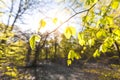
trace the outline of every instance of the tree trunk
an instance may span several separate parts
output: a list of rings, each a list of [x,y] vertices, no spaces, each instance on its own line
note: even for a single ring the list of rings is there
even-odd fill
[[[31,50],[32,52],[30,45],[28,45],[28,50],[26,56],[26,65],[27,67],[30,62]]]

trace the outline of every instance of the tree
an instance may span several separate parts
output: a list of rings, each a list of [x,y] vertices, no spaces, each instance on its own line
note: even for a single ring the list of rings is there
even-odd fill
[[[90,0],[86,0],[86,4],[88,5],[92,5],[93,6],[89,8],[86,14],[83,18],[83,25],[85,28],[83,31],[78,34],[79,43],[81,46],[88,45],[91,47],[93,45],[94,45],[97,40],[101,38],[102,39],[102,43],[96,50],[93,55],[93,57],[99,57],[101,54],[106,52],[110,50],[108,49],[111,48],[113,44],[118,53],[118,57],[120,54],[119,45],[118,43],[119,39],[118,35],[119,37],[119,26],[117,26],[114,22],[115,20],[114,19],[115,17],[113,16],[116,16],[111,13],[116,10],[116,12],[119,5],[119,0],[111,0],[111,1],[106,7],[104,3],[103,4],[103,5],[98,4],[103,2],[102,1],[92,0],[94,1]],[[89,31],[90,33],[91,34],[87,34],[86,31]],[[96,8],[98,7],[97,5],[101,6],[100,8]],[[95,10],[98,10],[96,13]],[[117,37],[117,41],[116,39]]]

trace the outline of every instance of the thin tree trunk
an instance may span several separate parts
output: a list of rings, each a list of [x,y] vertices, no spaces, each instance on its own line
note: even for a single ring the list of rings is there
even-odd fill
[[[26,65],[27,67],[30,62],[30,58],[32,50],[31,49],[30,45],[28,45],[28,50],[26,56]],[[29,44],[29,43],[28,42],[28,44]]]
[[[32,64],[35,66],[37,65],[37,62],[39,58],[39,53],[41,49],[39,44],[37,45],[36,46],[36,51],[35,49],[34,59]]]

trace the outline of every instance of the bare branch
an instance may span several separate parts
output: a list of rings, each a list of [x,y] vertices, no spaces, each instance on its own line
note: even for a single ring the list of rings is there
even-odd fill
[[[19,16],[20,10],[21,12],[21,8],[22,0],[20,0],[19,5],[19,7],[16,15],[14,21],[13,21],[11,30],[13,30],[13,28],[15,24],[15,23],[17,20]]]
[[[66,23],[71,19],[77,15],[85,12],[89,12],[96,4],[97,3],[93,4],[90,8],[76,13],[70,17],[65,21],[57,27],[57,28],[47,34],[50,34],[54,32],[60,28],[60,27]]]
[[[7,24],[5,28],[4,33],[6,33],[6,31],[9,26],[10,21],[13,10],[14,1],[12,0],[11,2],[11,6],[8,19]]]

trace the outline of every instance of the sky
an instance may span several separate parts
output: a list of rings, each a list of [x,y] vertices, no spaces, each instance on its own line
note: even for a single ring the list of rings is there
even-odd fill
[[[40,28],[40,24],[39,23],[41,19],[44,19],[45,20],[47,24],[46,24],[45,28],[44,28],[40,30],[41,32],[52,31],[61,24],[74,14],[74,11],[71,9],[75,7],[74,6],[70,6],[72,3],[65,1],[67,2],[57,4],[59,3],[57,2],[61,2],[63,0],[39,0],[41,1],[40,5],[37,9],[31,10],[30,10],[31,12],[30,13],[32,14],[28,15],[23,15],[24,23],[26,24],[18,23],[20,22],[16,23],[22,31],[30,30],[34,32],[36,32],[38,28],[39,26]],[[70,26],[77,27],[75,28],[79,31],[81,28],[81,23],[80,25],[81,21],[80,16],[79,14],[78,16],[76,16],[63,25],[59,28],[59,31],[62,32],[64,31],[65,27]],[[9,13],[6,12],[5,15],[4,14],[0,20],[5,23],[6,23],[6,21],[8,18]],[[9,0],[5,0],[7,1],[6,3],[9,8],[10,6],[10,0],[8,1]],[[57,18],[57,23],[55,24],[53,23],[53,19],[56,18]],[[17,7],[19,2],[15,2],[15,7]],[[78,8],[77,10],[77,8],[74,10],[78,11],[82,10],[82,8],[80,9]],[[17,9],[15,8],[13,9],[17,11]],[[11,22],[13,18],[14,20],[14,16],[12,19],[11,17]],[[7,7],[6,11],[9,10]],[[44,2],[46,3],[42,3],[42,1]],[[18,1],[20,0],[15,0]]]

